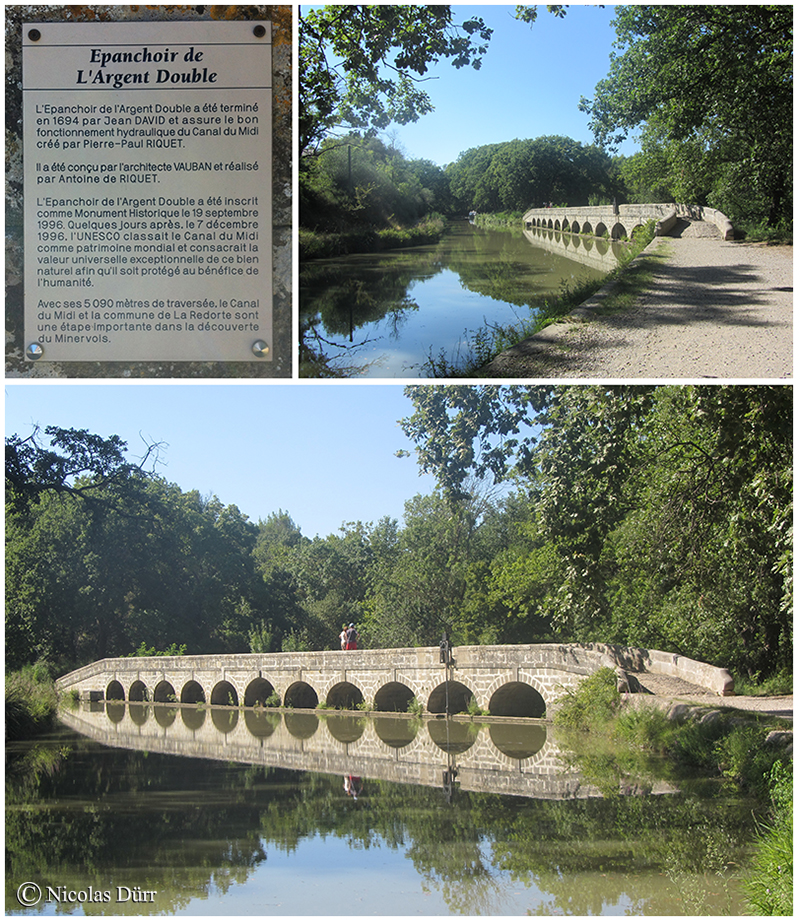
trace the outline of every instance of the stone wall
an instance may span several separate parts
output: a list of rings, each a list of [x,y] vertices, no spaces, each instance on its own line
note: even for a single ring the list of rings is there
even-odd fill
[[[293,340],[292,333],[292,52],[292,6],[116,5],[70,6],[26,5],[6,5],[6,378],[290,378],[292,373]],[[273,211],[273,263],[272,296],[273,360],[268,362],[31,362],[25,360],[23,282],[23,190],[21,26],[25,22],[208,21],[223,20],[268,20],[272,21],[273,93],[273,170],[272,189]]]

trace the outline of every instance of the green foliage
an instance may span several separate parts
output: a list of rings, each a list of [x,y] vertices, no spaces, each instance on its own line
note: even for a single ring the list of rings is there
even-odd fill
[[[793,691],[793,675],[789,669],[783,668],[773,675],[766,677],[762,680],[758,671],[751,676],[735,676],[734,691],[736,695],[751,696],[770,696],[791,695]]]
[[[170,656],[180,656],[186,653],[186,644],[179,645],[174,642],[162,650],[156,650],[155,647],[148,647],[144,641],[142,641],[136,651],[126,656],[135,657]]]
[[[667,650],[726,666],[736,673],[772,674],[791,669],[792,531],[792,395],[789,387],[730,386],[706,387],[596,386],[432,387],[412,386],[406,390],[417,408],[401,425],[416,444],[420,469],[435,475],[447,498],[462,499],[470,476],[525,484],[536,512],[536,538],[514,562],[508,578],[533,578],[524,609],[547,617],[550,635],[574,641],[604,641]],[[504,600],[525,600],[524,585],[502,591]],[[500,580],[509,560],[492,568]]]
[[[554,719],[554,723],[559,727],[585,731],[596,730],[609,722],[619,711],[621,699],[617,686],[616,672],[610,668],[602,668],[579,683],[577,690],[569,690],[558,701]]]
[[[591,196],[611,199],[622,196],[622,189],[612,159],[596,146],[585,146],[565,136],[543,136],[535,139],[517,140],[486,145],[463,152],[446,170],[452,194],[463,213],[473,210],[484,212],[522,211],[545,204],[585,204]]]
[[[54,718],[57,706],[57,697],[47,664],[37,663],[5,675],[5,728],[6,740],[17,740],[32,736],[46,728]]]
[[[273,635],[273,628],[262,620],[250,631],[249,644],[251,653],[265,653],[272,651]]]
[[[748,897],[750,913],[761,915],[776,915],[789,916],[793,914],[793,768],[791,764],[776,762],[772,767],[768,778],[772,800],[772,821],[770,825],[762,825],[752,869],[743,882]]]
[[[409,702],[407,708],[407,712],[421,718],[424,712],[424,704],[414,697]]]
[[[492,33],[477,16],[457,25],[450,6],[370,6],[352,5],[304,9],[299,20],[299,48],[300,66],[299,113],[301,152],[318,143],[327,132],[340,126],[352,129],[383,129],[393,122],[400,124],[412,122],[433,109],[430,98],[421,85],[430,66],[440,60],[450,60],[457,69],[468,65],[478,70]]]
[[[618,6],[615,21],[619,54],[612,56],[609,75],[596,86],[594,100],[582,100],[581,108],[589,114],[595,138],[602,145],[618,143],[628,132],[644,125],[641,156],[623,170],[628,182],[641,190],[668,191],[669,198],[717,207],[734,219],[766,217],[772,227],[783,219],[791,220],[793,131],[792,8],[778,5],[733,6],[705,5],[653,6]]]

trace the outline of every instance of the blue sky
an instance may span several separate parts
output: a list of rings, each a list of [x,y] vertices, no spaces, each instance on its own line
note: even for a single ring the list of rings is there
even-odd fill
[[[344,521],[376,521],[386,514],[402,521],[405,500],[434,490],[433,478],[419,476],[412,445],[395,421],[414,412],[400,385],[276,384],[213,385],[207,384],[79,384],[44,382],[5,385],[6,434],[30,435],[33,423],[88,430],[105,437],[115,434],[127,442],[130,459],[142,453],[144,439],[169,443],[159,473],[185,490],[198,489],[203,495],[214,494],[226,505],[234,504],[254,522],[283,508],[307,536],[335,534]],[[413,452],[411,457],[397,458],[394,453],[401,448]]]
[[[460,23],[478,14],[494,31],[480,71],[467,67],[456,69],[446,60],[428,71],[435,78],[424,85],[436,110],[408,126],[390,126],[389,133],[393,133],[407,157],[429,159],[442,166],[457,159],[460,153],[485,144],[550,135],[564,135],[586,144],[594,143],[586,115],[577,109],[581,96],[592,98],[596,84],[607,76],[615,31],[610,24],[614,16],[614,6],[571,5],[563,19],[556,18],[540,4],[537,21],[531,26],[513,19],[514,5],[454,6],[454,21]],[[628,156],[638,150],[638,145],[629,140],[618,151]]]

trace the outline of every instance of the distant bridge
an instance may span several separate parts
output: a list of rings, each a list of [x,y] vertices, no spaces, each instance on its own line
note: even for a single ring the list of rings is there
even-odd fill
[[[734,233],[732,224],[724,214],[714,209],[691,205],[665,204],[623,204],[616,207],[612,205],[556,208],[531,208],[523,215],[523,226],[529,229],[538,228],[614,239],[629,238],[637,228],[642,227],[652,220],[656,221],[656,236],[663,236],[669,233],[680,218],[706,222],[716,226],[723,240],[733,240]]]
[[[542,717],[567,690],[574,689],[583,678],[606,666],[616,670],[621,688],[628,688],[628,672],[652,672],[680,677],[720,695],[732,694],[733,681],[727,671],[672,654],[610,645],[540,644],[528,645],[463,646],[452,648],[450,665],[441,663],[439,647],[369,650],[108,658],[88,665],[56,680],[58,692],[76,692],[81,699],[92,701],[171,702],[240,707],[275,704],[291,708],[313,709],[323,703],[330,708],[350,709],[360,707],[379,712],[405,712],[414,698],[426,712],[434,714],[466,712],[472,699],[489,715],[517,717]]]

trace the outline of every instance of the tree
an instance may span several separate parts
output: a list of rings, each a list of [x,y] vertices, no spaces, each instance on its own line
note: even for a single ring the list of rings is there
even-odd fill
[[[342,5],[310,10],[299,16],[299,120],[301,153],[313,151],[324,137],[334,129],[362,129],[371,135],[393,123],[406,124],[433,110],[429,94],[420,86],[432,65],[448,59],[456,69],[468,66],[478,70],[493,33],[477,15],[459,23],[454,21],[453,6],[397,5],[382,6]],[[537,18],[537,6],[516,6],[515,17],[532,25]],[[548,11],[560,18],[566,14],[564,5],[547,5]]]
[[[301,153],[311,149],[333,128],[339,126],[373,132],[394,122],[401,124],[415,121],[433,108],[429,96],[419,85],[431,65],[442,59],[449,59],[456,68],[468,66],[478,69],[491,37],[491,31],[478,16],[456,25],[451,6],[328,6],[302,13],[299,19],[299,55],[300,65],[299,116]]]
[[[88,501],[94,496],[111,488],[114,494],[122,493],[131,481],[148,475],[145,465],[150,463],[152,471],[157,463],[162,445],[158,443],[146,444],[145,453],[137,463],[129,462],[124,455],[127,444],[116,435],[104,438],[87,431],[50,426],[45,427],[44,434],[50,437],[50,448],[40,443],[40,430],[38,426],[24,440],[16,434],[6,439],[5,464],[5,479],[7,498],[18,508],[23,507],[42,494],[48,492],[71,494]]]
[[[596,86],[594,100],[582,99],[581,108],[590,115],[594,136],[601,145],[618,143],[632,130],[644,125],[667,144],[692,145],[694,161],[699,155],[713,167],[714,181],[708,190],[710,203],[736,214],[768,218],[770,225],[791,217],[791,184],[793,149],[793,69],[792,6],[766,5],[619,6],[614,22],[621,54],[613,56],[608,77]]]
[[[605,641],[661,648],[727,666],[735,671],[769,673],[790,668],[792,648],[792,392],[788,387],[738,386],[679,387],[615,386],[476,388],[407,388],[416,412],[400,424],[416,443],[420,468],[433,473],[453,505],[466,495],[471,473],[516,480],[529,492],[530,512],[514,551],[492,559],[489,599],[503,603],[540,637],[549,633],[572,641]]]

